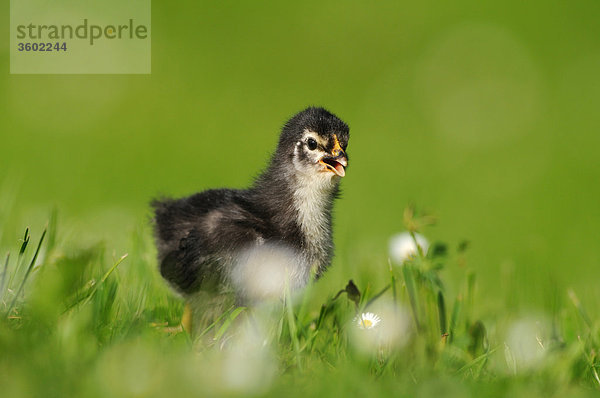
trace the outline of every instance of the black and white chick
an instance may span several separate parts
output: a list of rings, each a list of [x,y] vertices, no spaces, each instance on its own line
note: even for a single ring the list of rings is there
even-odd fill
[[[293,289],[301,288],[308,283],[312,275],[320,276],[330,264],[333,254],[332,225],[332,206],[339,193],[339,183],[348,165],[347,147],[349,138],[349,127],[338,117],[322,108],[310,107],[293,116],[283,127],[278,144],[268,166],[249,189],[212,189],[179,199],[154,200],[155,218],[155,231],[161,275],[190,302],[200,293],[232,292],[239,304],[258,301],[274,292],[281,292],[285,284]]]

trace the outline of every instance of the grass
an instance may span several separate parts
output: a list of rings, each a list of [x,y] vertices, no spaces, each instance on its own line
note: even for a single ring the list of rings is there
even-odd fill
[[[589,315],[574,291],[557,291],[552,312],[525,315],[507,306],[489,310],[478,290],[477,275],[465,260],[467,248],[465,242],[454,248],[436,242],[426,253],[422,250],[401,265],[375,259],[367,265],[369,278],[357,276],[357,282],[327,277],[307,287],[301,296],[252,308],[230,308],[212,324],[203,325],[197,342],[178,326],[184,305],[171,293],[157,274],[151,235],[147,227],[133,232],[128,252],[107,256],[111,250],[101,245],[64,250],[55,214],[45,229],[28,230],[14,247],[16,255],[7,255],[0,276],[1,319],[0,324],[0,382],[7,397],[36,396],[114,396],[217,395],[294,396],[342,394],[384,396],[590,396],[599,394],[600,322]],[[404,219],[408,232],[426,232],[432,220],[407,210]],[[359,329],[355,317],[362,312],[373,312],[383,320],[372,329]],[[456,286],[445,286],[443,268],[457,268],[463,275]],[[527,289],[516,281],[506,288]]]
[[[596,160],[600,142],[598,24],[600,2],[401,2],[389,0],[374,4],[334,0],[320,1],[222,4],[190,1],[152,4],[152,75],[9,75],[8,41],[4,47],[5,73],[0,76],[0,303],[0,396],[62,396],[267,395],[472,396],[598,396],[599,295],[597,287],[600,169]],[[298,299],[270,307],[239,309],[231,306],[213,325],[203,325],[202,345],[179,330],[183,304],[159,277],[148,219],[148,200],[162,196],[180,197],[212,187],[247,187],[268,159],[285,119],[308,105],[324,105],[351,125],[350,164],[334,214],[336,250],[332,267]],[[436,244],[402,267],[388,262],[388,238],[401,230],[420,233]],[[366,340],[352,320],[362,311],[378,314],[382,333],[392,322],[393,345],[384,333]],[[401,210],[412,201],[435,211],[441,221],[433,227],[430,219]]]

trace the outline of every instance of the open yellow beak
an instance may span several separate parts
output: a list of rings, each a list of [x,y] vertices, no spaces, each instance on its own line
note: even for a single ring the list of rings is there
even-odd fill
[[[333,172],[337,175],[341,177],[345,177],[345,169],[348,164],[347,155],[341,147],[336,135],[334,135],[334,146],[331,152],[331,156],[327,155],[322,158],[319,162],[328,170]]]

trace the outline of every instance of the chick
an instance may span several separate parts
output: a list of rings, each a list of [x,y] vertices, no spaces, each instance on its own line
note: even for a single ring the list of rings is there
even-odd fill
[[[192,297],[200,295],[204,300],[207,293],[233,292],[239,304],[257,301],[274,292],[281,292],[286,283],[294,290],[307,284],[312,275],[320,276],[330,264],[333,254],[332,227],[331,217],[333,202],[338,197],[340,179],[345,176],[348,159],[346,152],[350,131],[346,123],[323,108],[311,107],[293,116],[283,127],[277,147],[267,167],[248,189],[212,189],[179,199],[154,200],[155,218],[155,232],[161,275],[190,302]]]

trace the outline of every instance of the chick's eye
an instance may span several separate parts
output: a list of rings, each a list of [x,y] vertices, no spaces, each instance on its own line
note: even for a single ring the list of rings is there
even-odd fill
[[[309,138],[307,141],[307,145],[310,150],[315,150],[317,147],[317,142],[313,138]]]

